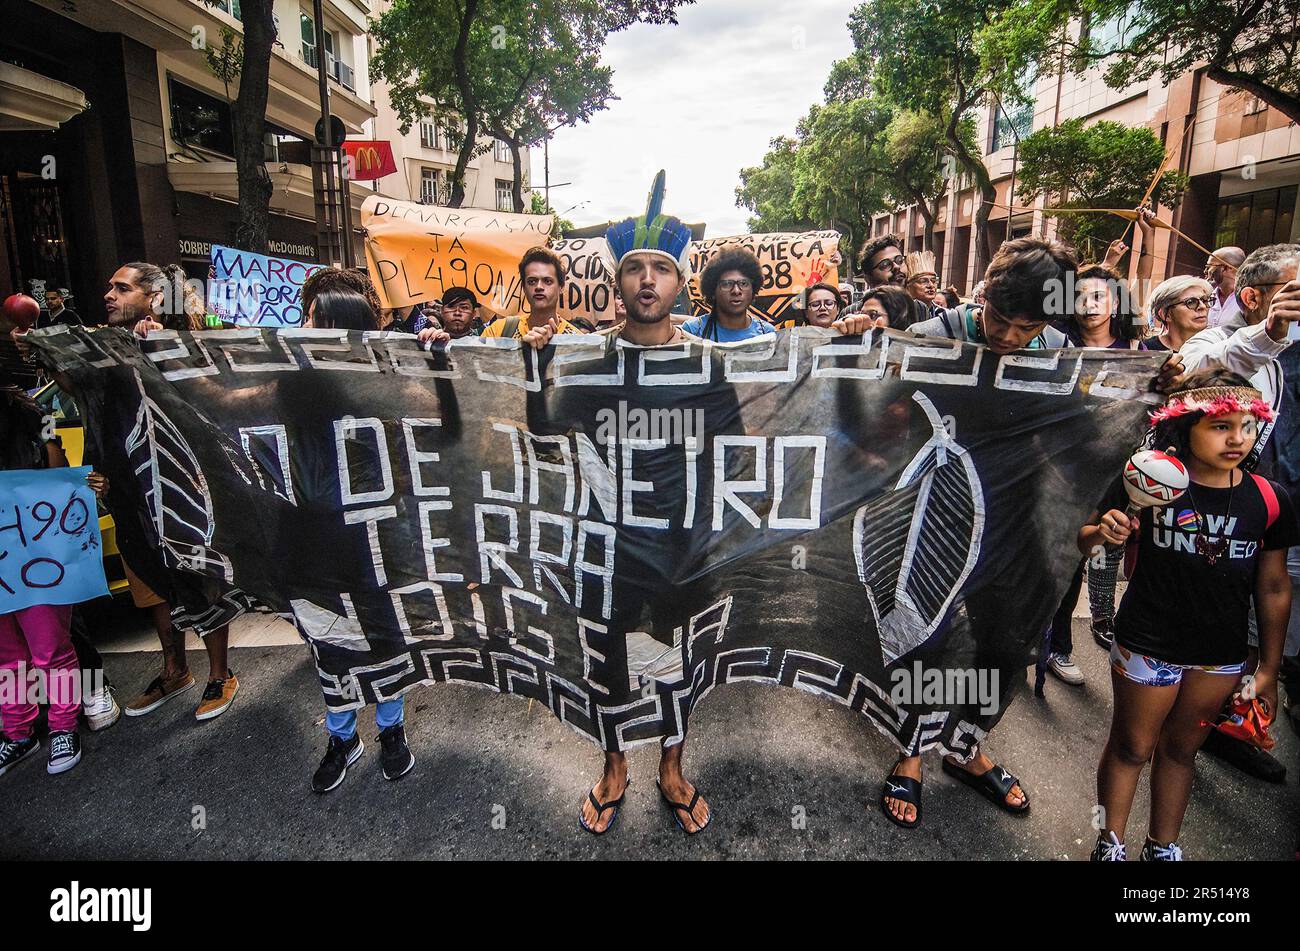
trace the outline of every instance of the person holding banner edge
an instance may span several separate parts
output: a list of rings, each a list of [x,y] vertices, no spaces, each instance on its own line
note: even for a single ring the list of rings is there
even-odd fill
[[[648,347],[681,344],[688,336],[671,321],[671,308],[688,281],[690,230],[675,217],[661,215],[665,173],[661,171],[655,179],[645,215],[612,225],[605,235],[616,263],[613,269],[619,294],[627,310],[627,320],[604,332],[637,346]],[[680,830],[691,836],[703,831],[711,821],[711,807],[698,788],[685,779],[682,768],[685,740],[663,746],[657,788]],[[580,807],[579,826],[597,836],[608,831],[616,820],[630,782],[626,753],[605,751],[603,774]],[[862,316],[836,320],[832,328],[843,334],[859,334],[884,323]],[[522,340],[535,349],[544,348],[559,329],[554,320],[529,330]],[[640,603],[617,605],[614,616],[636,619]],[[648,592],[640,587],[630,599],[615,597],[615,602],[664,593],[673,596],[675,592]],[[617,624],[611,624],[611,632],[622,635]]]
[[[112,276],[104,298],[110,326],[131,326],[133,332],[143,339],[151,332],[163,330],[203,330],[203,302],[187,283],[183,270],[172,264],[163,269],[147,262],[131,262],[120,267]],[[132,717],[147,715],[197,683],[187,665],[184,631],[178,631],[171,622],[172,605],[147,585],[130,567],[124,556],[123,561],[135,606],[150,610],[163,655],[163,669],[136,698],[125,705],[123,713]],[[209,664],[209,678],[194,715],[200,721],[215,719],[230,707],[241,685],[228,664],[229,626],[224,625],[202,637]]]
[[[984,304],[944,312],[943,316],[911,326],[909,333],[985,344],[994,355],[1010,354],[1023,349],[1061,348],[1070,345],[1065,335],[1051,327],[1050,299],[1067,287],[1073,288],[1077,261],[1072,250],[1059,242],[1024,237],[1004,244],[992,260],[984,277]],[[1023,814],[1029,807],[1029,800],[1017,778],[978,749],[966,764],[945,757],[943,769],[1008,813]],[[879,801],[886,818],[905,828],[915,827],[920,821],[922,758],[917,755],[901,757],[885,781]],[[1153,385],[1161,392],[1174,385],[1182,372],[1182,361],[1175,353],[1163,366]]]

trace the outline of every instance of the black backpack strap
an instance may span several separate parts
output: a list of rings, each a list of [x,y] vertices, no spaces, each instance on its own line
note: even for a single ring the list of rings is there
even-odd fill
[[[719,342],[717,326],[714,314],[710,313],[706,319],[703,329],[702,336],[715,342]]]

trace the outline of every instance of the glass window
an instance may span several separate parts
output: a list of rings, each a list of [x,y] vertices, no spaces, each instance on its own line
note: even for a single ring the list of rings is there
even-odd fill
[[[301,42],[302,59],[313,67],[317,67],[315,29],[314,19],[305,12],[300,12]]]
[[[436,122],[431,117],[426,117],[420,121],[420,141],[422,147],[427,148],[435,149],[439,148],[439,130]]]
[[[1283,187],[1228,197],[1220,200],[1216,217],[1215,246],[1240,246],[1248,253],[1261,246],[1289,241],[1293,225],[1299,186],[1291,185]]]
[[[177,81],[169,76],[170,106],[172,134],[178,144],[204,149],[233,157],[233,130],[229,106],[223,101]]]
[[[994,109],[992,151],[1013,146],[1032,132],[1035,106],[1036,70],[1031,67],[1021,78],[1018,86],[1024,102],[1014,102],[1015,97],[1004,98],[1000,107],[995,100]]]
[[[434,169],[425,168],[421,170],[420,201],[425,204],[436,204],[438,196],[438,172]]]
[[[498,179],[496,182],[496,193],[497,209],[503,211],[512,211],[514,207],[513,194],[513,182],[509,180],[502,180]]]
[[[499,162],[509,163],[513,161],[509,145],[501,139],[494,139],[494,159]]]
[[[1130,30],[1137,12],[1137,3],[1131,3],[1125,12],[1096,24],[1090,28],[1091,40],[1096,50],[1103,53],[1115,52],[1127,44]]]

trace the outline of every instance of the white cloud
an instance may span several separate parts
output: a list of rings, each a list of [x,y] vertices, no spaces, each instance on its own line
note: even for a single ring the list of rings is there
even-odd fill
[[[740,169],[760,163],[772,137],[790,133],[811,104],[821,102],[830,64],[852,51],[846,24],[855,2],[846,0],[701,0],[679,12],[677,26],[640,25],[610,38],[603,61],[613,68],[616,99],[589,124],[557,131],[550,144],[550,181],[573,183],[551,191],[552,206],[579,225],[619,219],[642,212],[653,175],[662,167],[667,173],[666,211],[690,222],[707,222],[710,237],[744,232],[747,212],[733,203]],[[545,181],[541,148],[534,150],[532,184],[539,190]]]

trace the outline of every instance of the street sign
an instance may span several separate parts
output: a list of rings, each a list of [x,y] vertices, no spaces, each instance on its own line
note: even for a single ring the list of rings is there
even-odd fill
[[[318,120],[315,126],[315,139],[317,143],[335,148],[341,147],[346,138],[347,132],[342,120],[331,114],[329,118],[330,134],[327,140],[325,136],[324,119]]]

